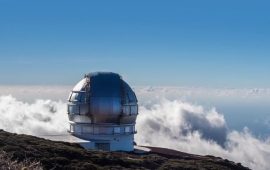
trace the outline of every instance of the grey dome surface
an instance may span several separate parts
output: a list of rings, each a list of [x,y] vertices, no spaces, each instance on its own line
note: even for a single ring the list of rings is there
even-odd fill
[[[69,119],[74,122],[81,123],[91,123],[100,124],[104,123],[111,124],[134,124],[138,113],[138,108],[136,95],[130,87],[126,82],[122,80],[121,76],[115,73],[109,72],[96,72],[87,74],[82,80],[77,83],[71,92],[68,101],[68,109]]]

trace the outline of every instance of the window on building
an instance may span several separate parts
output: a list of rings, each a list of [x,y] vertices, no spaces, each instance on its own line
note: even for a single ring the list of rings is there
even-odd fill
[[[90,100],[86,97],[86,93],[84,92],[71,92],[69,99],[70,102],[87,102],[85,101]]]
[[[127,133],[131,132],[130,129],[130,127],[128,126],[126,127],[125,128],[125,133]]]
[[[80,92],[80,102],[86,102],[86,93],[84,92]]]
[[[115,134],[119,134],[120,132],[120,127],[114,127],[114,132]]]
[[[98,150],[102,150],[109,151],[110,149],[110,143],[95,143],[95,148]]]
[[[81,126],[78,126],[74,125],[74,131],[77,133],[81,133],[82,131],[82,130]]]
[[[138,113],[138,109],[137,105],[133,105],[132,107],[131,105],[131,114],[137,114]]]
[[[94,134],[99,134],[99,127],[93,127]]]
[[[128,105],[124,105],[123,108],[123,113],[126,114],[130,114],[130,106]]]
[[[82,131],[84,133],[91,133],[92,135],[93,131],[93,127],[89,126],[83,126]]]
[[[70,99],[70,101],[79,101],[80,100],[80,96],[78,92],[72,92]]]
[[[138,114],[138,109],[137,105],[124,105],[123,108],[123,113],[127,115],[134,114]]]
[[[74,132],[74,125],[70,125],[70,132]]]
[[[77,105],[68,105],[68,113],[71,114],[79,114],[80,113],[79,106]]]

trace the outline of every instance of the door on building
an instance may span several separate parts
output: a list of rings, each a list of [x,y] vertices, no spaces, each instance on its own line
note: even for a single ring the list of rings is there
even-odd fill
[[[110,143],[95,143],[95,148],[98,150],[110,151]]]

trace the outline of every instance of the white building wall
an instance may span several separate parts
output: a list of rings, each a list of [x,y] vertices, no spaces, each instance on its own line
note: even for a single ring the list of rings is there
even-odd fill
[[[86,124],[72,123],[71,121],[70,132],[70,133],[77,137],[84,139],[89,141],[89,143],[80,143],[84,148],[89,149],[96,149],[114,151],[133,151],[134,149],[134,134],[135,132],[134,125],[123,125],[119,126],[115,125],[109,125],[111,126],[106,125],[102,126],[102,125],[95,126],[92,124]]]
[[[97,149],[106,150],[109,148],[108,150],[110,151],[133,151],[134,149],[133,141],[134,139],[133,135],[129,135],[127,136],[120,136],[112,138],[110,139],[112,140],[97,140],[95,139],[91,140],[90,139],[88,143],[84,142],[80,143],[79,144],[86,149],[92,149],[99,150]],[[102,146],[105,146],[106,148],[102,148]],[[107,145],[109,146],[106,146]]]

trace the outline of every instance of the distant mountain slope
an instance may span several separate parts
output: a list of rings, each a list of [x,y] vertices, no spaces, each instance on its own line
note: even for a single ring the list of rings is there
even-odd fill
[[[146,154],[141,155],[133,153],[96,151],[88,151],[84,149],[77,144],[73,144],[62,142],[57,142],[27,135],[21,135],[10,133],[0,130],[0,151],[6,153],[15,160],[22,161],[29,160],[27,161],[39,162],[44,169],[184,169],[188,170],[205,169],[231,170],[229,169],[242,170],[247,170],[248,168],[243,167],[240,163],[237,164],[227,160],[211,156],[202,156],[189,154],[163,148],[149,147],[152,151]]]

